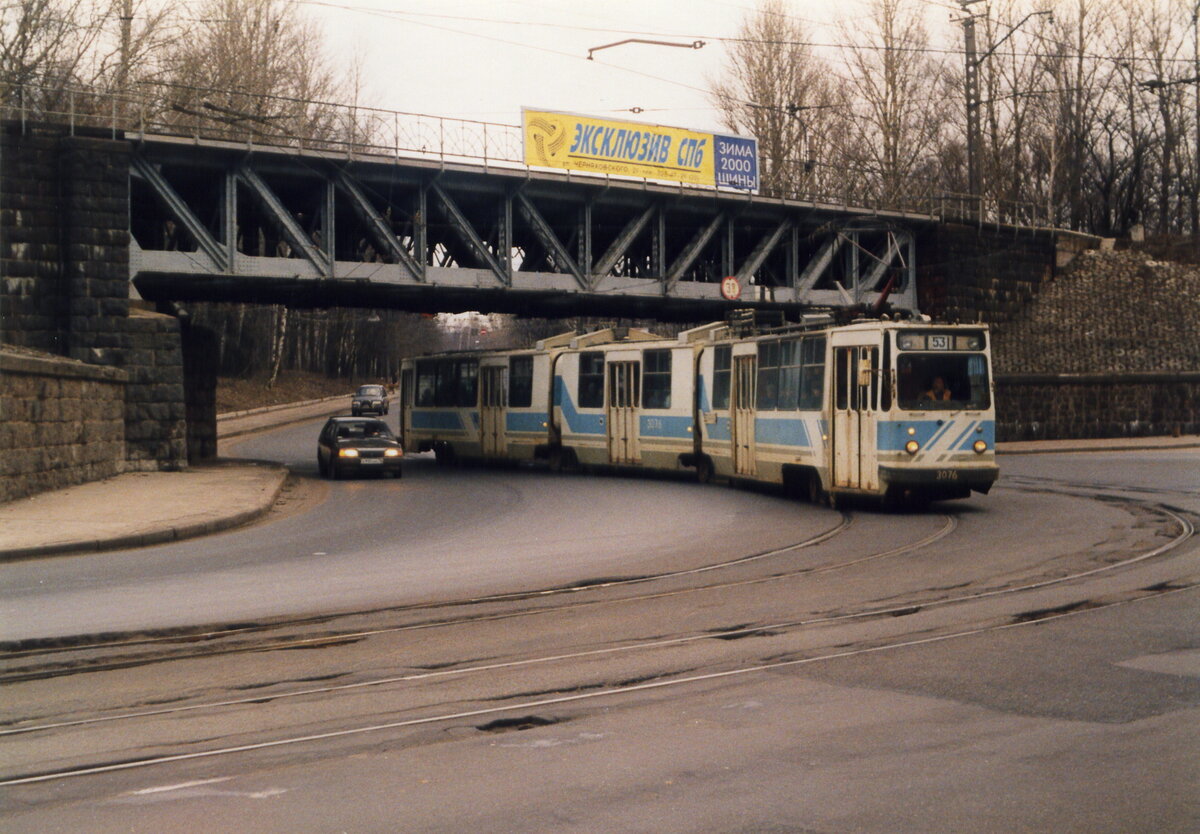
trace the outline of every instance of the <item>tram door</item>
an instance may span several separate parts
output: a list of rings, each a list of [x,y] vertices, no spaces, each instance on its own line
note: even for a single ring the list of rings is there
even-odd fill
[[[870,490],[878,489],[877,434],[876,426],[881,382],[878,345],[834,347],[833,435],[833,486]]]
[[[640,362],[612,362],[607,364],[608,372],[607,439],[610,462],[615,464],[636,463],[641,459],[638,444],[638,414],[640,403]]]
[[[505,416],[507,401],[507,368],[502,366],[481,366],[480,371],[480,431],[481,453],[486,457],[503,457],[506,449]]]
[[[738,475],[756,475],[755,458],[755,413],[757,370],[757,355],[734,356],[731,404],[731,435],[734,473]]]

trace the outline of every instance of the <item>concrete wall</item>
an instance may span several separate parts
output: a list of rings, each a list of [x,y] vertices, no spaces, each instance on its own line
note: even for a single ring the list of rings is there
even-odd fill
[[[0,503],[38,492],[109,477],[125,470],[125,372],[96,366],[58,357],[39,356],[0,350]]]

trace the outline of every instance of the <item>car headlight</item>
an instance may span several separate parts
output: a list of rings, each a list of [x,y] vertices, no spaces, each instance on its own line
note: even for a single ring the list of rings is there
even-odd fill
[[[343,448],[338,450],[339,457],[344,457],[355,458],[359,456],[359,450],[352,448]]]
[[[973,449],[977,454],[981,454],[988,450],[988,446],[985,440],[980,439],[975,441],[973,445]]]
[[[915,440],[909,440],[905,445],[905,451],[911,455],[915,455],[920,448],[919,442]]]
[[[401,450],[396,448],[387,448],[384,453],[385,457],[397,457],[401,455]]]

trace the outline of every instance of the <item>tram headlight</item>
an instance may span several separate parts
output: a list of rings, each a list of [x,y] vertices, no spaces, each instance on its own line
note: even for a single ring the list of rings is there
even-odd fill
[[[904,447],[906,452],[911,455],[915,455],[920,448],[919,442],[915,440],[908,440]]]
[[[973,445],[973,449],[977,454],[981,454],[988,450],[988,446],[985,440],[980,439],[975,441]]]

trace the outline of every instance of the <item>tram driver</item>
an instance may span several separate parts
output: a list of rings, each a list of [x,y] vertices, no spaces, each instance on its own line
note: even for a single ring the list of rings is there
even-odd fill
[[[947,387],[943,376],[935,376],[932,381],[930,388],[923,393],[921,397],[924,400],[929,400],[937,402],[952,400],[951,392]]]

